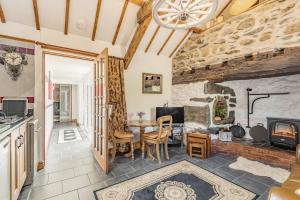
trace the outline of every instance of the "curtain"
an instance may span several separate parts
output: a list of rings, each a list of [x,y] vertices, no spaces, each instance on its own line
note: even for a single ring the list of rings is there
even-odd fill
[[[125,97],[124,78],[124,64],[125,64],[123,59],[114,57],[109,57],[108,76],[109,101],[109,105],[113,105],[112,112],[110,120],[110,127],[113,134],[116,130],[120,131],[124,131],[127,125],[127,113]]]

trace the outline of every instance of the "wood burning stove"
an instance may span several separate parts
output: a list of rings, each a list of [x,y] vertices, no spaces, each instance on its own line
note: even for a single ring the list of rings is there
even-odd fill
[[[274,118],[267,118],[268,122],[268,130],[270,143],[273,145],[280,146],[284,146],[290,148],[295,149],[297,145],[300,141],[300,134],[298,133],[300,129],[300,120],[294,119]]]

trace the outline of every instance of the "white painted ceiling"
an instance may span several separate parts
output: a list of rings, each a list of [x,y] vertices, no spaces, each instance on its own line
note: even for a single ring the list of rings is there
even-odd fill
[[[69,33],[86,37],[91,38],[94,22],[97,4],[97,0],[71,0],[70,6],[69,29]],[[100,40],[108,42],[112,42],[113,38],[121,13],[123,5],[125,0],[103,0],[102,3],[96,36],[96,40]],[[41,27],[47,28],[63,32],[64,30],[65,11],[66,1],[64,0],[38,0],[38,8]],[[35,27],[35,21],[32,0],[0,0],[7,21],[14,22]],[[129,3],[125,15],[116,44],[124,46],[128,45],[133,34],[137,26],[136,17],[138,11],[140,7],[132,3]],[[170,29],[161,28],[149,50],[151,52],[157,53],[160,48],[171,31]],[[182,38],[186,32],[178,29],[174,34],[162,53],[164,55],[169,55]],[[150,26],[147,30],[139,47],[139,49],[144,51],[154,32],[157,26],[153,19]],[[229,1],[230,0],[219,0],[218,7],[216,14],[220,12]],[[79,21],[83,21],[87,28],[83,30],[78,29],[76,25]]]
[[[95,62],[78,59],[69,58],[65,57],[50,55],[46,55],[45,60],[45,65],[46,69],[45,71],[49,72],[50,70],[51,74],[51,78],[53,82],[53,83],[62,84],[76,84],[80,83],[83,79],[87,79],[88,77],[92,72],[94,64],[94,63]]]

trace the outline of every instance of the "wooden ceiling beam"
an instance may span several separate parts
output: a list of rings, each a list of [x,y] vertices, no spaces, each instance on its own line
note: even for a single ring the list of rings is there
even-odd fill
[[[191,28],[190,30],[188,30],[184,36],[180,41],[175,48],[171,53],[169,56],[171,58],[178,49],[183,43],[191,32],[192,32]]]
[[[1,4],[0,5],[0,18],[2,23],[6,23],[5,15],[4,14]]]
[[[150,15],[142,20],[138,20],[139,25],[136,30],[134,35],[129,46],[125,55],[125,67],[123,68],[127,69],[128,68],[135,53],[146,31],[152,19],[152,15],[150,13]],[[153,0],[148,0],[147,2],[143,4],[138,13],[137,17],[139,17],[139,13],[140,15],[142,11],[145,12],[152,12],[152,6]],[[148,5],[151,4],[151,7]],[[150,9],[150,11],[148,10],[146,9]]]
[[[162,46],[157,54],[157,55],[161,55],[160,54],[163,50],[171,38],[175,31],[176,30],[172,30],[171,32]]]
[[[99,18],[101,8],[102,0],[98,0],[96,12],[94,23],[94,25],[92,35],[92,39],[94,42],[96,35],[97,29]]]
[[[140,24],[146,19],[151,16],[152,16],[152,10],[153,0],[149,0],[147,1],[146,1],[140,9],[137,14],[137,22]]]
[[[145,0],[129,0],[130,2],[136,5],[141,6],[143,5],[144,1]]]
[[[226,11],[228,7],[229,7],[233,0],[229,0],[229,1],[225,6],[220,12],[217,16],[216,18],[220,17],[221,16],[222,16],[225,11],[225,9]]]
[[[34,10],[35,22],[37,31],[38,30],[40,30],[40,23],[39,18],[38,7],[37,0],[32,0]]]
[[[115,45],[120,29],[125,15],[127,7],[128,7],[129,0],[125,0],[122,10],[122,11],[118,24],[116,31],[113,38],[112,44]]]
[[[147,53],[156,36],[159,30],[160,30],[160,26],[158,25],[156,29],[149,42],[145,50],[145,53]]]
[[[152,19],[152,18],[150,15],[144,22],[140,24],[139,25],[133,37],[125,55],[125,67],[123,68],[127,69],[128,68],[135,53],[146,31]]]
[[[64,34],[67,35],[68,33],[69,18],[70,4],[70,0],[66,0],[66,4],[65,19],[65,25]]]

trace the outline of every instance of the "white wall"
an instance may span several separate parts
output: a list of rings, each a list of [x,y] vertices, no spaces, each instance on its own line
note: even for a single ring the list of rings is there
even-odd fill
[[[78,118],[78,86],[76,85],[72,85],[72,120],[77,120]]]
[[[141,51],[137,51],[131,63],[125,73],[124,77],[125,81],[125,91],[126,99],[128,114],[128,119],[138,119],[137,112],[145,112],[146,114],[143,119],[155,119],[155,107],[159,106],[163,106],[164,103],[170,102],[171,94],[171,61],[168,57],[162,56],[157,56],[156,54],[148,53],[146,54]],[[142,94],[142,73],[148,73],[163,74],[163,94]]]
[[[53,117],[54,113],[53,99],[49,99],[48,90],[48,82],[45,78],[45,138],[46,150],[48,150],[48,146],[50,142],[52,130],[53,128]],[[45,75],[48,76],[49,72],[49,64],[48,66],[46,61],[45,70]],[[52,98],[53,96],[53,90],[52,92]],[[54,87],[53,88],[54,90]]]

